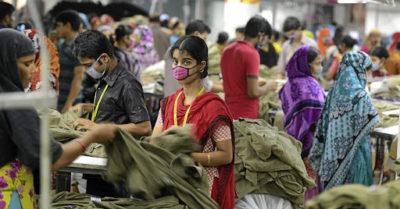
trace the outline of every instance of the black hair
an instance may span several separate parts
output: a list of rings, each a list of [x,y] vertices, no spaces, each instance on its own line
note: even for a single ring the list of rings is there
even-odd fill
[[[400,50],[400,41],[398,41],[396,45],[396,49],[399,50]]]
[[[149,22],[158,23],[160,23],[160,15],[153,13],[155,14],[151,14],[149,18]]]
[[[205,30],[208,34],[211,34],[211,29],[207,24]]]
[[[218,35],[217,43],[220,44],[224,44],[229,38],[229,37],[228,33],[224,32],[220,32]]]
[[[343,36],[344,35],[342,35],[345,30],[346,29],[342,26],[337,26],[334,33],[333,41],[336,46],[337,46],[341,43]]]
[[[76,38],[74,42],[74,47],[73,52],[74,56],[87,58],[96,59],[103,53],[105,53],[112,58],[114,57],[114,49],[111,43],[104,34],[96,30],[89,30],[79,34]]]
[[[267,20],[261,16],[259,15],[255,15],[248,21],[245,27],[244,35],[252,38],[256,38],[257,37],[259,33],[263,33],[268,36],[271,36],[271,32],[272,30],[271,26]]]
[[[244,34],[245,28],[246,27],[238,27],[238,29],[237,27],[235,31],[240,33]]]
[[[314,47],[310,46],[308,51],[307,54],[307,60],[308,64],[312,63],[321,53],[316,47]]]
[[[388,58],[389,56],[389,54],[385,47],[381,46],[375,46],[377,47],[373,47],[369,52],[369,53],[371,56],[375,56],[379,58],[380,59],[384,58]]]
[[[352,36],[347,35],[341,39],[340,43],[346,45],[344,46],[348,49],[352,49],[354,45],[355,45],[359,42],[351,37]]]
[[[117,42],[121,40],[124,36],[128,35],[128,36],[132,34],[134,31],[134,30],[130,25],[122,23],[123,24],[118,25],[118,26],[115,30],[115,38]]]
[[[3,20],[4,19],[6,15],[10,15],[10,17],[15,10],[15,7],[12,5],[6,2],[1,1],[0,4],[0,20]]]
[[[172,47],[170,51],[170,57],[173,57],[174,50],[185,51],[196,60],[197,64],[199,64],[203,61],[207,62],[206,63],[204,70],[200,75],[201,79],[207,77],[208,73],[208,49],[207,45],[204,40],[196,36],[191,35],[187,36],[184,36],[178,39],[174,45]]]
[[[200,33],[201,34],[205,32],[206,30],[208,33],[207,28],[209,29],[209,27],[201,20],[195,20],[191,22],[190,22],[187,26],[185,30],[185,34],[188,35],[193,35],[196,31]],[[210,31],[211,33],[211,30]]]
[[[70,23],[71,27],[72,30],[76,32],[79,31],[80,26],[82,21],[78,13],[74,10],[66,10],[62,12],[56,17],[56,22],[60,22],[64,24]]]
[[[296,30],[300,28],[301,26],[300,20],[298,18],[291,16],[289,17],[287,17],[284,22],[283,27],[283,32],[287,32],[292,30]]]
[[[280,32],[276,30],[273,29],[272,32],[272,36],[274,36],[276,41],[278,41],[280,37]]]
[[[178,19],[172,26],[172,29],[174,29],[178,27],[180,23]]]

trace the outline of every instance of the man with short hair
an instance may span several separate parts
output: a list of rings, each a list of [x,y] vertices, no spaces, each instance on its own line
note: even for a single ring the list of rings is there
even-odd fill
[[[77,37],[81,22],[79,15],[76,11],[72,10],[66,10],[59,14],[56,18],[56,32],[59,38],[63,38],[65,40],[63,44],[58,48],[59,54],[60,71],[59,80],[59,91],[58,104],[57,109],[62,113],[64,113],[75,104],[82,102],[83,96],[78,97],[81,89],[82,83],[84,76],[85,68],[80,64],[78,59],[74,56],[73,57],[72,51],[74,47],[74,39]]]
[[[226,47],[221,56],[221,69],[223,81],[223,86],[225,93],[225,101],[233,115],[234,119],[243,118],[258,119],[259,97],[277,88],[277,82],[258,82],[260,61],[260,57],[257,50],[261,48],[266,44],[268,36],[270,36],[272,30],[270,25],[263,17],[256,15],[249,20],[246,25],[244,34],[245,34],[244,40],[238,40]]]
[[[151,14],[149,20],[149,25],[153,34],[154,42],[154,46],[160,58],[160,60],[164,59],[163,55],[165,54],[168,49],[170,45],[170,39],[168,34],[161,28],[161,24],[160,17],[158,14]]]
[[[110,123],[114,124],[118,127],[125,130],[135,137],[146,136],[151,135],[151,125],[149,121],[149,115],[144,103],[144,97],[142,87],[140,83],[131,72],[129,72],[126,66],[119,62],[115,56],[113,47],[106,36],[100,32],[95,30],[90,30],[80,34],[75,38],[73,53],[85,68],[88,75],[95,79],[100,81],[95,94],[94,103],[82,103],[74,106],[72,110],[76,111],[85,110],[91,114],[91,120],[85,119],[79,119],[75,121],[73,125],[76,130],[93,130],[100,123]],[[87,193],[99,196],[126,197],[125,192],[123,190],[117,190],[110,184],[105,182],[98,176],[85,174],[84,177],[88,179],[87,184]]]
[[[0,4],[0,29],[5,28],[12,28],[13,26],[13,19],[12,15],[15,10],[15,7],[12,5],[8,3],[1,1]]]
[[[283,31],[289,39],[282,45],[282,49],[279,57],[277,70],[278,78],[283,79],[286,77],[286,68],[287,64],[294,53],[297,49],[304,45],[312,46],[317,48],[317,44],[314,40],[307,37],[307,36],[303,35],[300,20],[295,17],[291,16],[286,18],[283,25]]]

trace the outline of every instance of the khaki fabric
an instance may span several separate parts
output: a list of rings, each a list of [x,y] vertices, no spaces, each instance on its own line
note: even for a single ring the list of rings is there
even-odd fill
[[[355,185],[357,184],[339,186],[331,189],[323,193],[311,200],[307,202],[306,207],[308,209],[379,209],[392,209],[400,207],[400,181],[393,181],[384,185],[380,188],[367,187],[362,185]]]
[[[202,166],[191,159],[188,154],[194,152],[200,151],[201,147],[192,140],[190,136],[190,126],[185,127],[173,128],[154,138],[157,143],[164,147],[153,145],[143,141],[138,141],[127,132],[119,129],[116,133],[114,141],[106,146],[108,161],[106,168],[106,180],[116,185],[124,184],[128,192],[137,198],[149,201],[155,200],[162,197],[171,195],[177,197],[181,203],[194,208],[218,208],[217,204],[210,198],[207,176]]]
[[[80,118],[84,118],[88,114],[85,112],[79,112],[69,111],[66,113],[62,114],[55,110],[51,109],[48,109],[44,110],[38,110],[38,113],[40,117],[44,112],[42,111],[48,111],[49,116],[50,132],[50,133],[57,141],[64,142],[83,136],[87,132],[81,131],[76,131],[73,127],[73,122],[78,119]]]
[[[188,207],[179,203],[179,199],[173,196],[169,196],[163,197],[150,201],[137,200],[133,199],[123,198],[118,198],[106,197],[100,198],[90,196],[92,195],[67,192],[63,192],[56,194],[53,198],[51,206],[52,209],[69,209],[67,208],[81,209],[143,209],[165,208],[172,209],[184,209],[188,208]]]
[[[208,72],[210,80],[215,81],[220,81],[220,76],[219,76],[221,73],[220,62],[221,56],[219,53],[219,48],[218,44],[213,44],[209,46],[208,55]]]
[[[49,115],[50,133],[57,141],[64,143],[77,138],[81,137],[87,133],[86,131],[78,131],[73,128],[73,124],[77,119],[82,118],[87,118],[88,114],[84,111],[80,112],[69,111],[63,114],[62,114],[55,110],[51,109],[47,109]],[[85,151],[85,155],[96,157],[106,157],[105,147],[101,144],[95,143],[91,143]],[[44,112],[38,110],[40,117]]]
[[[235,185],[238,199],[248,194],[268,194],[284,198],[288,200],[292,203],[294,208],[302,208],[304,201],[304,194],[306,190],[315,187],[313,179],[308,176],[303,162],[301,158],[301,143],[292,137],[284,133],[269,125],[266,121],[261,120],[240,119],[234,122],[236,146],[235,161]]]

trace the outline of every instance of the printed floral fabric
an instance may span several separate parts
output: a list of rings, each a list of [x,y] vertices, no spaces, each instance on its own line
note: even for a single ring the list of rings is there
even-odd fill
[[[37,209],[37,199],[36,195],[34,191],[33,176],[31,169],[24,165],[17,159],[16,159],[8,164],[0,168],[0,209],[5,209],[9,208],[10,203],[12,194],[15,190],[18,193],[22,207],[24,209]]]
[[[365,90],[366,82],[366,70],[371,66],[372,62],[368,55],[363,52],[347,52],[344,56],[340,65],[338,74],[336,78],[335,86],[331,89],[327,97],[315,134],[313,145],[310,151],[309,162],[320,178],[324,191],[335,186],[347,183],[356,183],[368,185],[372,182],[372,165],[370,164],[369,133],[379,122],[379,116],[372,104],[371,98]]]

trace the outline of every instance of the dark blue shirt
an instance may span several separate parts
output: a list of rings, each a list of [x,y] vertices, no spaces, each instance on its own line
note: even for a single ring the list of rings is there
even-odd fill
[[[59,55],[58,53],[60,66],[59,85],[58,110],[61,111],[64,106],[67,99],[70,91],[71,85],[74,75],[74,68],[80,65],[81,65],[78,59],[74,56],[72,52],[74,47],[74,40],[73,40],[68,43],[66,43],[62,44],[58,51],[59,51]],[[82,102],[82,100],[81,96],[78,96],[74,103],[74,104]]]

